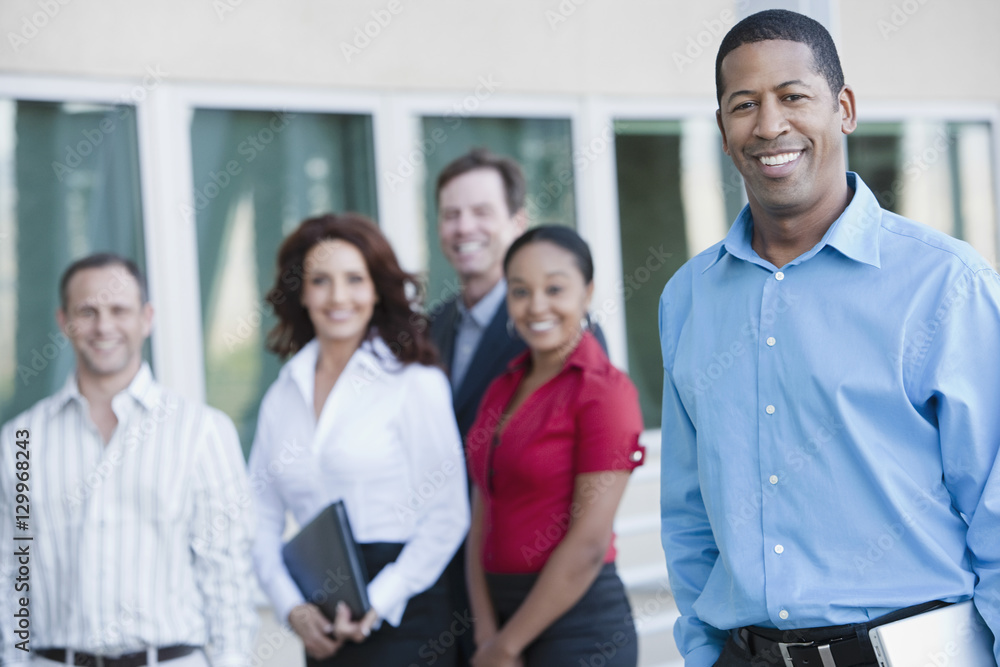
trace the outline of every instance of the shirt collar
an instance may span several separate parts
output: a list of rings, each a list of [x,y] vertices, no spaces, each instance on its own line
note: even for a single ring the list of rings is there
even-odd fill
[[[570,354],[560,374],[570,367],[576,367],[584,369],[591,368],[607,359],[606,355],[592,332],[586,330],[578,344]],[[521,353],[508,363],[508,371],[515,371],[526,369],[530,358],[530,348]]]
[[[855,172],[846,172],[847,184],[855,191],[850,203],[814,248],[792,261],[790,266],[807,260],[829,245],[847,257],[880,269],[879,234],[882,210],[874,194]],[[756,263],[762,261],[751,246],[752,234],[752,215],[748,204],[743,208],[720,247],[717,255],[703,271],[707,271],[727,254],[739,259]]]
[[[489,325],[500,304],[506,296],[507,286],[505,279],[501,278],[499,282],[482,298],[470,308],[467,308],[460,297],[456,302],[458,311],[462,317],[470,316],[479,327],[484,328]]]
[[[285,364],[280,373],[291,378],[299,388],[307,403],[311,406],[313,398],[316,365],[319,353],[319,344],[317,339],[313,338]],[[341,375],[342,376],[358,364],[389,370],[396,370],[402,365],[382,338],[376,334],[365,340],[353,354]]]
[[[566,368],[573,367],[577,367],[583,369],[592,368],[596,365],[607,359],[606,355],[592,332],[586,331],[577,346],[571,353],[566,363]]]
[[[161,389],[154,379],[148,364],[144,361],[128,386],[115,397],[125,394],[129,395],[148,410],[153,410],[160,400]],[[74,372],[68,377],[61,390],[53,396],[53,400],[50,406],[50,416],[53,416],[64,408],[70,401],[76,401],[82,405],[87,403],[85,397],[80,393],[77,376]]]

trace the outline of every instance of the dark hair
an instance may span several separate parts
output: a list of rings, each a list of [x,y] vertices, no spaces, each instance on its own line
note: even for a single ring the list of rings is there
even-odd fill
[[[267,347],[283,358],[290,356],[299,350],[315,336],[315,331],[307,310],[301,304],[305,257],[311,249],[326,240],[342,240],[357,248],[364,258],[378,296],[366,338],[373,338],[376,330],[396,357],[404,363],[417,362],[427,365],[437,364],[437,353],[425,333],[428,327],[427,317],[415,310],[421,293],[421,286],[415,277],[402,269],[390,245],[373,221],[357,213],[323,215],[305,220],[283,242],[278,253],[276,281],[266,298],[279,320],[267,337]]]
[[[511,158],[494,154],[484,148],[475,148],[468,153],[450,162],[439,174],[436,186],[436,197],[440,202],[440,191],[453,179],[468,172],[478,169],[492,169],[498,172],[502,180],[505,192],[505,197],[509,215],[513,215],[525,207],[526,195],[526,181],[522,170],[519,164]]]
[[[148,301],[148,287],[144,276],[134,261],[114,253],[106,252],[92,254],[77,260],[68,266],[62,274],[59,285],[60,303],[62,310],[66,311],[68,303],[67,289],[70,281],[75,274],[83,270],[113,266],[122,266],[138,283],[141,303],[145,305]]]
[[[585,284],[589,285],[593,280],[594,269],[591,253],[588,245],[575,230],[569,227],[560,225],[541,225],[528,230],[514,241],[509,248],[504,258],[503,267],[506,276],[509,264],[516,253],[529,244],[541,242],[549,242],[566,250],[572,254],[577,265],[583,276]]]
[[[717,99],[721,107],[723,88],[721,69],[724,58],[732,51],[745,44],[774,40],[786,40],[806,44],[812,52],[816,72],[825,77],[836,101],[844,84],[844,76],[836,47],[830,34],[823,25],[811,18],[795,12],[778,9],[769,9],[750,15],[735,25],[722,40],[717,57],[715,71]]]

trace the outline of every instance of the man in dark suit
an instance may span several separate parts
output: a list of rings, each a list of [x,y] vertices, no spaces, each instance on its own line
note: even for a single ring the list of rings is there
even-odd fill
[[[508,323],[503,260],[509,246],[527,229],[526,184],[522,169],[515,160],[481,149],[475,149],[449,163],[437,178],[438,225],[439,239],[444,255],[458,274],[460,293],[440,306],[431,320],[431,335],[451,380],[455,415],[463,440],[467,437],[485,390],[526,347]],[[448,568],[456,613],[463,616],[469,609],[466,593],[463,545]],[[474,648],[471,631],[455,638],[460,666],[469,664]],[[594,328],[598,340],[606,350],[602,331]]]
[[[437,179],[437,195],[439,215],[438,232],[443,253],[458,275],[461,289],[457,297],[445,303],[431,323],[431,334],[451,379],[456,420],[464,439],[474,419],[481,399],[489,383],[504,371],[511,360],[526,348],[524,344],[507,325],[506,284],[503,275],[503,259],[509,246],[528,227],[525,207],[526,185],[521,167],[510,158],[495,155],[484,149],[475,149],[447,165]]]
[[[442,361],[451,379],[456,420],[464,441],[475,418],[482,396],[489,385],[526,346],[507,325],[506,284],[503,274],[503,259],[510,245],[528,227],[525,208],[526,182],[520,166],[510,158],[495,155],[484,149],[476,149],[452,161],[439,174],[436,187],[438,207],[438,232],[443,253],[456,272],[460,283],[460,293],[440,307],[431,322],[431,335],[440,352]],[[463,616],[469,609],[466,590],[463,543],[448,569],[455,613]],[[468,631],[454,639],[459,665],[468,665],[475,650],[472,632]]]

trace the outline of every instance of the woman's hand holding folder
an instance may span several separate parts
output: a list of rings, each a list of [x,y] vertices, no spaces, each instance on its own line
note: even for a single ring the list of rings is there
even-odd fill
[[[288,620],[291,627],[302,640],[307,654],[317,660],[324,660],[336,654],[346,640],[362,643],[371,633],[371,629],[378,620],[377,612],[372,608],[358,621],[352,621],[350,611],[345,603],[341,602],[337,606],[336,618],[331,622],[315,604],[305,603],[294,607],[290,613]]]

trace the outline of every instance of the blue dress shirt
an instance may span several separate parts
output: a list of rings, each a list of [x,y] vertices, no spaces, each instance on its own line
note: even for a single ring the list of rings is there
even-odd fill
[[[860,178],[848,172],[853,201],[814,248],[779,269],[751,249],[752,215],[745,207],[725,239],[687,262],[665,286],[658,315],[665,372],[662,427],[662,538],[675,598],[681,613],[673,632],[688,667],[709,666],[717,659],[728,629],[752,624],[789,629],[862,622],[903,607],[935,599],[955,601],[975,596],[977,606],[995,635],[1000,628],[1000,328],[1000,276],[966,243],[884,210]]]

